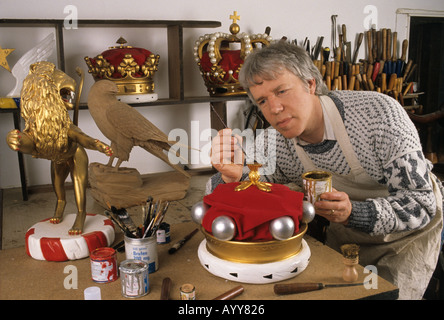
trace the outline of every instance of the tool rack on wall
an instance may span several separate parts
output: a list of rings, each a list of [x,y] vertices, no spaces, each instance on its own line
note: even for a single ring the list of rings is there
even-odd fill
[[[214,106],[210,110],[211,127],[217,130],[224,128],[215,112],[226,122],[227,118],[226,105],[227,101],[233,101],[248,100],[247,95],[235,96],[216,97],[208,96],[202,96],[186,97],[184,90],[184,76],[183,67],[184,63],[183,54],[184,47],[183,40],[183,28],[216,28],[221,26],[221,22],[215,21],[171,20],[77,20],[77,28],[106,28],[115,27],[122,28],[126,27],[137,28],[167,28],[168,72],[169,94],[168,98],[161,98],[155,101],[135,103],[130,105],[134,107],[190,104],[201,103],[208,103]],[[64,25],[66,21],[62,19],[45,20],[39,19],[0,19],[0,27],[27,27],[54,28],[56,36],[56,41],[58,64],[58,68],[63,71],[66,71],[65,58],[64,33]],[[27,195],[26,178],[23,161],[19,161],[21,182],[22,186],[23,199],[27,200]],[[80,109],[88,109],[87,104],[80,104]]]

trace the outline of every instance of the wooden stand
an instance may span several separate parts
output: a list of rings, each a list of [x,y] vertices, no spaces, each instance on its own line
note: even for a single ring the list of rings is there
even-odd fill
[[[119,208],[127,208],[139,205],[147,200],[148,196],[152,196],[154,200],[167,200],[165,201],[179,200],[184,198],[188,190],[190,179],[177,171],[148,175],[143,178],[136,169],[120,167],[117,172],[115,169],[99,163],[91,163],[89,166],[89,181],[91,188],[91,196],[102,206],[108,209],[110,205]]]

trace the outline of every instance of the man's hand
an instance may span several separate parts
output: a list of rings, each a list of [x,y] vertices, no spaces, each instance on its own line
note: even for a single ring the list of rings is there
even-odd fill
[[[320,201],[318,201],[314,204],[316,213],[324,217],[328,220],[332,222],[340,223],[346,225],[352,209],[352,205],[348,195],[344,192],[337,191],[336,189],[333,189],[332,192],[325,192],[320,195]]]
[[[238,136],[232,136],[232,129],[224,129],[219,131],[216,137],[212,139],[211,158],[211,162],[215,169],[221,172],[223,181],[227,183],[241,181],[244,157],[241,145],[242,143],[242,137]]]

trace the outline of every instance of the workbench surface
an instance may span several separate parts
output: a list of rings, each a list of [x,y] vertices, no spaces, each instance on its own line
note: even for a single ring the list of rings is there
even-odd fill
[[[192,237],[182,248],[172,255],[168,253],[168,249],[175,243],[196,228],[196,224],[192,222],[171,225],[171,243],[158,245],[158,258],[159,268],[156,272],[149,275],[150,292],[145,296],[136,300],[160,300],[161,285],[164,278],[169,277],[172,282],[170,300],[180,300],[180,285],[187,283],[195,285],[196,295],[196,300],[210,300],[239,285],[244,286],[244,292],[234,300],[335,300],[372,299],[397,299],[399,289],[384,279],[377,277],[377,288],[367,289],[363,286],[335,288],[326,288],[321,290],[297,294],[279,296],[274,293],[273,288],[275,283],[265,284],[244,284],[220,278],[208,272],[200,263],[197,251],[199,245],[204,238],[203,234],[199,232]],[[130,300],[121,295],[121,282],[120,278],[113,282],[104,284],[92,282],[90,258],[63,262],[52,262],[36,260],[28,256],[24,247],[11,249],[0,250],[0,299],[16,299],[73,300],[84,299],[83,289],[92,286],[100,286],[102,300]],[[345,283],[342,279],[342,272],[344,268],[342,255],[305,234],[304,238],[307,242],[311,251],[311,257],[308,266],[303,272],[291,279],[285,280],[278,283],[307,282],[318,282],[326,284]],[[359,275],[359,281],[364,281],[369,275],[360,264],[357,268]],[[118,264],[126,259],[125,253],[118,253],[117,258]],[[116,243],[124,237],[120,232],[116,232]],[[66,284],[70,286],[77,284],[77,288],[65,289]],[[75,272],[77,272],[77,283],[73,283]]]

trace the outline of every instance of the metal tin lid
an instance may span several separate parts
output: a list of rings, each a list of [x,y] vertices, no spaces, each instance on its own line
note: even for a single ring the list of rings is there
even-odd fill
[[[324,171],[318,171],[317,170],[313,171],[305,172],[302,176],[303,179],[310,180],[323,181],[328,180],[332,178],[332,174],[330,172]]]
[[[127,243],[135,245],[145,245],[151,242],[155,243],[156,241],[156,234],[155,234],[150,237],[140,238],[136,238],[126,237],[128,236],[124,235],[124,241]]]
[[[120,264],[119,269],[121,272],[128,273],[138,273],[143,271],[148,270],[148,264],[142,260],[128,259],[129,260],[125,260]]]
[[[186,283],[188,284],[183,284],[180,288],[180,290],[184,293],[190,293],[194,291],[194,286],[191,284],[190,284]]]
[[[109,247],[99,247],[101,248],[97,248],[90,253],[90,258],[94,260],[104,260],[108,259],[113,256],[116,255],[116,251],[113,248]]]

